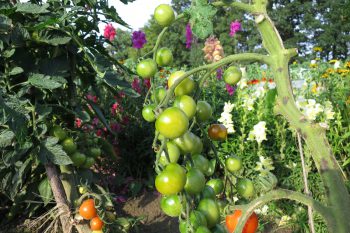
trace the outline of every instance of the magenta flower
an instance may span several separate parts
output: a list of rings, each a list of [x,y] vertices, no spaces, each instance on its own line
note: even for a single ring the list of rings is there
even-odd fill
[[[116,35],[116,31],[112,24],[107,24],[105,28],[104,29],[104,37],[110,41],[113,41]]]
[[[218,68],[216,72],[217,72],[217,79],[220,80],[222,79],[223,73],[222,69],[220,68]]]
[[[193,34],[191,29],[191,25],[188,23],[186,26],[186,48],[190,49],[192,44],[193,38]]]
[[[140,31],[134,31],[132,35],[132,39],[133,47],[139,49],[143,48],[144,44],[147,43],[146,36],[144,32]]]
[[[82,124],[82,120],[80,118],[76,118],[75,121],[75,126],[78,128],[80,128]]]
[[[134,90],[138,93],[141,94],[140,80],[138,78],[134,78],[134,79],[131,85]]]
[[[146,89],[150,89],[151,85],[150,79],[144,79],[144,85],[148,88]]]
[[[232,96],[233,95],[235,91],[235,87],[232,86],[228,84],[226,84],[226,89],[229,95]]]
[[[237,21],[231,22],[230,27],[230,31],[229,35],[232,37],[239,31],[241,30],[241,24],[240,22],[236,20]]]

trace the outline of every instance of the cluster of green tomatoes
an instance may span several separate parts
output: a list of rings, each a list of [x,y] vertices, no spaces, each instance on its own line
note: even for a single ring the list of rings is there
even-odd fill
[[[227,182],[218,177],[212,179],[218,164],[233,176],[238,175],[243,166],[241,158],[233,155],[227,157],[223,160],[214,156],[208,157],[203,153],[212,149],[207,145],[215,141],[224,141],[227,137],[227,128],[221,124],[208,124],[213,115],[213,110],[210,104],[203,100],[195,100],[192,96],[197,85],[195,81],[190,76],[184,77],[187,72],[180,70],[170,74],[167,81],[168,88],[174,88],[173,96],[168,97],[166,87],[151,87],[150,103],[144,106],[142,112],[143,118],[149,122],[154,122],[156,131],[154,148],[157,154],[156,159],[156,167],[157,175],[155,179],[155,187],[162,196],[160,205],[164,213],[172,217],[179,217],[179,227],[181,233],[221,233],[234,230],[237,223],[240,216],[236,213],[234,217],[229,218],[229,225],[224,226],[220,224],[221,216],[227,203],[225,199]],[[136,73],[143,78],[152,78],[157,72],[158,66],[162,67],[169,66],[173,59],[172,51],[166,47],[156,50],[155,59],[143,59],[136,66]],[[163,26],[169,26],[175,19],[174,12],[170,6],[161,3],[156,9],[154,15],[156,21]],[[245,199],[251,198],[255,193],[253,182],[249,179],[237,177],[234,181],[235,190],[238,195]],[[241,71],[233,66],[227,69],[224,74],[224,79],[226,83],[233,85],[239,81],[242,75]],[[257,227],[257,218],[249,228],[245,227],[244,233],[254,233]],[[200,135],[210,143],[203,144],[203,140]],[[233,218],[238,220],[232,221]]]
[[[75,141],[72,137],[68,136],[68,132],[58,125],[54,125],[50,132],[52,136],[56,137],[59,141],[63,149],[71,159],[74,166],[88,169],[95,164],[96,160],[100,156],[102,152],[99,147],[93,146],[98,144],[98,139],[89,136],[83,133]]]

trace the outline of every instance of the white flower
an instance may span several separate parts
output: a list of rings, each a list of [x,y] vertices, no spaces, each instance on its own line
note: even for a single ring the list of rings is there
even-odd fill
[[[247,95],[243,97],[243,102],[242,107],[246,108],[248,111],[252,111],[254,108],[255,99],[250,96]]]
[[[227,132],[230,134],[234,133],[235,131],[233,125],[232,115],[231,113],[235,105],[230,103],[231,102],[225,102],[224,109],[225,110],[221,113],[221,117],[217,120],[220,122],[227,128]]]
[[[286,215],[282,216],[278,224],[278,226],[282,226],[288,224],[288,221],[292,219],[290,218],[292,217]]]
[[[266,92],[266,89],[262,86],[257,86],[257,87],[254,93],[253,92],[253,96],[255,99],[260,98],[264,96]]]
[[[276,83],[274,81],[270,82],[269,80],[268,84],[268,88],[271,89],[275,89],[276,87]]]
[[[338,69],[340,66],[340,62],[338,59],[334,64],[334,69]]]
[[[266,205],[264,205],[264,206],[255,210],[255,212],[256,214],[267,215],[269,207]]]
[[[248,138],[248,140],[254,140],[254,139],[259,143],[260,143],[264,140],[268,140],[266,138],[266,122],[264,121],[260,121],[259,123],[254,126],[252,131],[250,131]]]
[[[322,128],[329,129],[329,125],[325,122],[320,122],[319,124]]]
[[[311,60],[311,64],[313,65],[317,63],[317,61],[315,60]]]
[[[272,159],[268,158],[266,158],[263,156],[259,156],[259,160],[261,161],[255,163],[258,165],[253,169],[262,173],[270,172],[270,171],[274,170],[274,168],[273,164]]]
[[[333,107],[330,101],[326,101],[325,104],[324,113],[326,117],[327,120],[331,120],[334,119],[335,112],[333,111]]]

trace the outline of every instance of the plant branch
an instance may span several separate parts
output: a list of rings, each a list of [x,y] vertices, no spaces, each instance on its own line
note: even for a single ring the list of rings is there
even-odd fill
[[[256,9],[254,5],[252,5],[244,3],[238,2],[234,2],[228,5],[220,1],[219,2],[215,2],[211,4],[216,7],[228,6],[241,10],[246,11],[248,13],[252,13],[256,12]]]
[[[285,199],[296,201],[305,205],[310,206],[316,211],[329,223],[334,220],[332,215],[329,211],[328,208],[321,203],[308,196],[301,193],[289,190],[283,189],[277,189],[269,192],[260,197],[257,198],[248,204],[246,205],[237,205],[232,208],[235,209],[239,209],[242,211],[242,215],[238,224],[236,228],[235,233],[241,233],[246,222],[255,209],[260,207],[272,201],[280,200]]]

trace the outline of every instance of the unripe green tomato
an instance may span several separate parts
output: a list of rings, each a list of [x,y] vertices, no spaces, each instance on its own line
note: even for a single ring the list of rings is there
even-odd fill
[[[185,185],[186,181],[186,174],[185,169],[184,169],[179,165],[175,163],[171,163],[160,173],[156,176],[155,182],[155,186],[158,192],[164,195],[169,195],[176,194],[181,191],[182,191]]]
[[[166,143],[167,150],[170,161],[170,163],[177,163],[178,160],[180,156],[180,150],[176,145],[176,144],[170,141]],[[169,163],[169,162],[164,151],[162,151],[160,156],[159,161],[160,164],[164,166],[168,165]]]
[[[227,229],[222,225],[218,224],[216,224],[214,228],[211,229],[211,232],[214,233],[228,233]]]
[[[207,222],[205,217],[202,212],[201,212],[197,210],[193,210],[192,212],[191,210],[190,217],[190,221],[194,229],[196,229],[200,226],[207,226]]]
[[[174,102],[174,106],[180,108],[187,116],[190,120],[192,119],[196,112],[196,104],[193,98],[187,95],[181,95],[183,96],[178,96],[176,97]]]
[[[187,177],[185,186],[184,188],[187,193],[191,195],[195,195],[200,193],[203,189],[205,185],[205,178],[203,174],[199,169],[195,168],[192,168],[187,172],[186,177]]]
[[[220,179],[213,179],[209,180],[206,184],[206,185],[211,186],[214,190],[216,195],[217,195],[223,192],[224,188],[224,184],[222,180]]]
[[[101,156],[102,152],[100,148],[94,147],[93,147],[89,149],[88,152],[88,156],[93,157],[95,159],[96,159]]]
[[[205,185],[205,186],[202,191],[201,195],[202,199],[208,198],[211,199],[215,199],[216,197],[215,191],[214,190],[211,186]]]
[[[147,58],[149,59],[145,59],[138,63],[136,67],[136,71],[139,76],[143,78],[148,78],[152,77],[156,74],[157,70],[157,65],[153,59]]]
[[[209,165],[207,171],[205,173],[206,176],[212,176],[214,174],[216,166],[216,159],[212,159],[209,161]]]
[[[165,137],[169,139],[174,139],[182,136],[188,129],[189,125],[189,121],[186,115],[183,111],[176,107],[170,107],[166,109],[158,116],[158,118],[155,123],[156,130]]]
[[[156,105],[152,104],[150,105],[144,106],[142,110],[142,115],[144,119],[148,122],[154,122],[156,119],[154,112],[154,111],[156,107]]]
[[[162,102],[162,100],[166,97],[167,91],[165,88],[160,86],[156,88],[155,93],[152,93],[151,98],[152,101],[154,102],[158,102],[158,103]]]
[[[195,134],[195,141],[194,139],[195,147],[193,151],[192,149],[191,155],[194,155],[201,154],[203,150],[203,143],[201,139],[197,136]]]
[[[198,155],[194,155],[192,158],[194,165],[195,168],[197,168],[204,174],[206,173],[209,167],[209,163],[208,159],[203,156],[199,154]]]
[[[57,125],[55,126],[51,129],[51,130],[50,134],[55,137],[60,141],[63,141],[67,136],[67,134],[65,130],[61,127]]]
[[[63,140],[62,145],[63,150],[69,155],[70,155],[76,152],[77,148],[77,145],[75,144],[73,139],[71,138],[65,138],[67,139]]]
[[[164,196],[161,199],[161,208],[163,212],[167,215],[172,217],[176,217],[180,215],[181,214],[182,206],[179,196],[176,195],[176,194],[172,194],[174,195]]]
[[[197,104],[196,113],[196,117],[198,121],[203,122],[208,121],[212,116],[212,108],[210,104],[205,101],[198,101]]]
[[[239,179],[236,185],[237,190],[239,195],[247,199],[248,199],[254,196],[255,192],[255,190],[253,182],[250,179],[244,178],[240,179]]]
[[[196,145],[195,138],[196,137],[192,132],[188,131],[187,132],[182,135],[182,136],[175,139],[173,141],[178,147],[180,150],[182,154],[190,153],[193,151],[194,151]]]
[[[195,232],[196,233],[211,233],[211,232],[207,227],[203,226],[199,226]]]
[[[163,47],[158,50],[156,54],[156,61],[158,65],[163,67],[165,66],[169,66],[173,61],[173,56],[171,50],[169,48]]]
[[[218,206],[215,200],[207,198],[205,198],[200,201],[197,209],[203,213],[206,218],[207,222],[207,226],[210,228],[215,226],[220,220],[220,211]]]
[[[225,71],[223,76],[225,83],[229,84],[230,85],[236,85],[240,80],[242,76],[242,73],[240,69],[234,66],[231,66]]]
[[[177,87],[176,87],[174,92],[175,94],[175,96],[188,95],[192,93],[194,91],[195,87],[195,83],[191,77],[186,77],[182,82],[181,81]],[[173,73],[172,73],[169,78],[168,81],[168,87],[170,88],[181,76],[185,74],[185,72],[183,71],[177,71]]]
[[[242,169],[242,161],[239,157],[235,156],[231,156],[229,157],[225,160],[225,164],[226,168],[229,172],[236,172]]]
[[[179,229],[180,233],[187,233],[189,232],[189,228],[187,228],[187,224],[186,220],[180,220],[179,225]]]
[[[175,19],[175,16],[174,11],[169,5],[165,4],[159,4],[161,5],[157,6],[154,12],[154,17],[157,23],[162,26],[166,27],[170,25]]]
[[[83,168],[87,168],[87,169],[94,165],[95,163],[95,159],[91,157],[86,157],[85,163],[83,164],[82,165]]]
[[[82,166],[85,162],[87,157],[85,157],[87,156],[83,154],[78,152],[75,152],[75,153],[70,156],[72,157],[70,157],[73,162],[74,165],[78,167]]]

